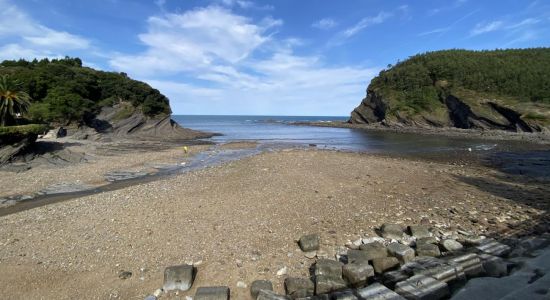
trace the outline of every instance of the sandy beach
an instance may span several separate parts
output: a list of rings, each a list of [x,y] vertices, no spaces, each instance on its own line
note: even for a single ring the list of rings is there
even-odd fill
[[[550,186],[541,179],[503,173],[498,169],[480,165],[469,165],[310,149],[289,149],[264,153],[236,161],[117,190],[35,208],[0,218],[0,282],[2,297],[10,299],[141,299],[162,287],[164,267],[193,262],[199,270],[191,291],[163,295],[161,299],[184,299],[200,286],[228,285],[234,299],[249,299],[249,289],[236,287],[239,281],[249,284],[256,279],[272,279],[276,291],[282,292],[284,276],[276,276],[277,271],[285,266],[291,276],[306,275],[307,267],[314,261],[305,257],[295,241],[303,234],[320,233],[321,247],[331,257],[350,240],[375,235],[374,229],[385,222],[416,224],[424,217],[440,228],[458,228],[488,235],[498,232],[501,237],[534,229],[538,225],[547,226]],[[92,183],[100,181],[101,174],[114,168],[141,168],[150,162],[161,163],[175,162],[181,159],[181,148],[158,151],[142,151],[98,158],[93,162],[55,168],[34,169],[16,174],[7,172],[0,175],[3,181],[13,180],[14,184],[2,186],[2,195],[29,192],[52,183],[69,179]],[[129,271],[133,275],[126,279],[118,278],[121,271]]]

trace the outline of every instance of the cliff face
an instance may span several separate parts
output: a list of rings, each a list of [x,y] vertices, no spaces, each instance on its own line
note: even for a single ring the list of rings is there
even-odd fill
[[[379,123],[390,126],[444,127],[450,127],[466,129],[499,130],[522,132],[550,132],[550,127],[546,120],[541,118],[533,120],[521,109],[503,104],[497,99],[484,99],[466,100],[452,94],[440,99],[442,106],[431,112],[427,111],[414,113],[392,110],[392,101],[385,98],[375,91],[369,91],[358,107],[351,112],[350,123],[357,124],[372,124]],[[475,105],[469,105],[472,101]]]
[[[441,51],[418,55],[385,70],[372,80],[367,90],[367,94],[358,107],[352,111],[349,122],[357,124],[381,123],[390,126],[447,127],[490,130],[494,129],[523,132],[550,132],[550,77],[545,75],[550,71],[550,48],[486,51],[478,52],[474,51],[458,50]]]

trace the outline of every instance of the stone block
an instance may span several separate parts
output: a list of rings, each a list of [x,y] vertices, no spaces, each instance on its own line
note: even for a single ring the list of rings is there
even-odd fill
[[[371,260],[375,258],[387,257],[388,256],[388,252],[386,246],[379,242],[372,242],[374,243],[365,244],[360,246],[360,250],[364,252],[364,256],[367,260]]]
[[[390,224],[386,223],[381,226],[380,230],[381,236],[385,238],[398,240],[402,238],[404,231],[404,230],[403,226],[396,224]]]
[[[483,265],[482,267],[481,261],[478,255],[474,253],[469,253],[452,258],[448,259],[448,263],[459,265],[467,276],[472,277],[481,276],[484,272]]]
[[[356,262],[350,263],[343,266],[342,271],[344,279],[348,281],[352,286],[358,286],[366,284],[370,277],[374,276],[374,270],[372,266],[368,264],[368,261],[358,261]]]
[[[262,289],[262,290],[259,291],[257,298],[254,299],[259,300],[290,300],[290,298],[286,296],[282,295],[280,295],[272,291]]]
[[[409,274],[414,275],[422,275],[429,276],[441,281],[446,282],[465,279],[465,275],[461,266],[457,265],[450,264],[445,261],[441,259],[430,257],[417,257],[415,260],[409,263],[402,266],[401,270]]]
[[[383,258],[377,258],[372,260],[372,262],[375,273],[379,274],[399,266],[399,260],[395,257],[385,257]]]
[[[362,299],[375,300],[406,300],[403,297],[379,283],[375,283],[367,287],[356,290],[356,294]]]
[[[416,240],[416,245],[429,244],[438,244],[438,240],[434,237],[424,237]]]
[[[319,259],[315,264],[314,268],[314,272],[315,276],[323,275],[333,277],[342,277],[342,268],[343,264],[341,262],[333,260],[327,259]]]
[[[415,255],[415,251],[411,247],[398,243],[390,243],[387,247],[387,249],[390,255],[396,257],[402,265],[414,259]]]
[[[330,295],[331,296],[331,300],[358,300],[358,299],[354,294],[353,292],[348,290],[349,291],[336,292]]]
[[[344,289],[347,287],[346,283],[342,278],[326,276],[325,275],[315,276],[315,293],[318,294],[323,294]]]
[[[411,277],[409,273],[402,271],[404,270],[397,270],[393,271],[385,272],[382,276],[382,281],[384,285],[390,288],[394,287],[396,283],[403,281]]]
[[[286,294],[293,298],[297,298],[310,296],[314,295],[315,287],[314,282],[309,278],[287,277],[284,282]]]
[[[441,254],[438,246],[433,244],[418,244],[416,248],[416,252],[417,256],[422,256],[439,257]]]
[[[510,252],[511,248],[507,245],[501,243],[493,239],[484,239],[484,241],[479,245],[475,247],[478,250],[484,253],[496,256],[504,256],[508,254]]]
[[[430,300],[436,300],[445,298],[449,296],[450,294],[449,288],[447,284],[430,277],[422,275],[416,275],[403,282],[396,283],[395,292],[399,294],[407,299]]]
[[[194,279],[194,268],[192,265],[188,265],[184,264],[175,266],[167,267],[164,272],[164,281],[163,290],[168,291],[177,290],[186,291],[190,289],[193,283]]]
[[[228,287],[224,286],[217,286],[213,287],[202,287],[198,288],[193,299],[196,300],[229,300],[230,294],[230,290]]]
[[[302,236],[299,240],[299,245],[302,251],[307,252],[318,250],[319,250],[320,246],[320,238],[318,234],[309,234],[311,235],[306,235]]]
[[[266,290],[273,291],[273,285],[271,281],[265,280],[256,280],[254,281],[253,281],[250,287],[250,292],[253,299],[256,299],[261,289],[262,290]]]
[[[457,241],[453,239],[445,239],[440,242],[441,247],[446,251],[452,252],[461,250],[463,249],[463,245]]]
[[[431,234],[428,228],[428,227],[421,225],[412,225],[408,227],[411,235],[412,236],[418,239],[419,238],[424,238],[431,237]]]
[[[482,253],[479,255],[484,271],[485,269],[486,276],[493,277],[502,277],[508,275],[508,266],[506,262],[500,257]]]

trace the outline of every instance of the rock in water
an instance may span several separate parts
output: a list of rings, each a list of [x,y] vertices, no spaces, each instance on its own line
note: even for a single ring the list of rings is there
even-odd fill
[[[183,265],[173,266],[165,268],[164,277],[164,283],[163,290],[168,291],[177,290],[186,291],[190,289],[193,283],[194,277],[194,266],[185,264]]]
[[[301,250],[305,252],[309,252],[317,250],[319,250],[320,244],[320,238],[318,234],[312,234],[308,235],[305,235],[300,238],[299,243]]]

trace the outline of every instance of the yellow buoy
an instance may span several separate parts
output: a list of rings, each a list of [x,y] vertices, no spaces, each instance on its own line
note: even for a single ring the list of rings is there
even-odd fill
[[[183,148],[184,153],[188,153],[188,148],[189,147],[185,146]]]

